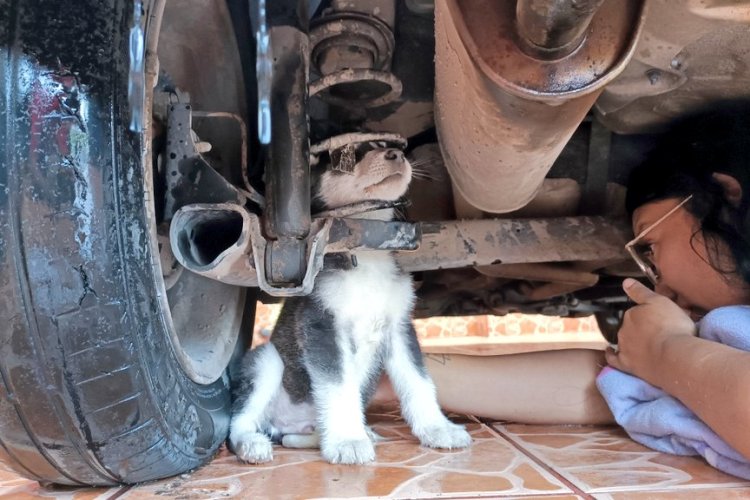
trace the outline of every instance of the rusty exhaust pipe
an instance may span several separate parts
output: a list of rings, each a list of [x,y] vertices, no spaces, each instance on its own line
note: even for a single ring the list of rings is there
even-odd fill
[[[568,55],[580,46],[595,14],[605,0],[518,0],[516,7],[516,27],[519,37],[520,47],[533,57],[538,57],[542,59],[555,59]]]
[[[489,213],[507,213],[525,206],[536,194],[550,168],[605,86],[621,72],[630,60],[642,28],[646,0],[517,0],[436,0],[436,63],[435,118],[442,153],[456,191],[472,206]]]

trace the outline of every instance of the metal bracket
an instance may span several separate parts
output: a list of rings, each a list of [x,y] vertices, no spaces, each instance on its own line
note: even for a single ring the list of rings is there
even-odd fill
[[[166,176],[167,190],[165,204],[165,218],[169,219],[183,206],[196,203],[232,203],[243,206],[250,197],[234,186],[212,168],[196,149],[192,136],[192,111],[190,103],[175,103],[168,106],[166,160]]]
[[[270,295],[283,297],[309,295],[313,291],[315,278],[323,267],[325,251],[325,246],[332,223],[332,219],[315,220],[311,226],[310,235],[307,239],[308,243],[307,247],[308,251],[306,271],[301,284],[295,287],[280,287],[271,285],[267,279],[265,262],[267,262],[268,256],[269,242],[263,237],[259,220],[254,214],[249,214],[252,248],[252,255],[257,273],[258,284],[261,289]]]
[[[330,227],[328,243],[326,247],[326,253],[347,252],[360,249],[387,250],[398,250],[409,251],[418,249],[421,238],[421,232],[420,225],[414,223],[393,221],[389,222],[376,220],[360,219],[332,218]]]

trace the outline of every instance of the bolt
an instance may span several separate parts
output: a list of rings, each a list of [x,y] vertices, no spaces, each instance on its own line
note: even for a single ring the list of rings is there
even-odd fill
[[[661,77],[661,71],[657,69],[653,68],[646,71],[646,75],[651,85],[656,85],[659,81]]]

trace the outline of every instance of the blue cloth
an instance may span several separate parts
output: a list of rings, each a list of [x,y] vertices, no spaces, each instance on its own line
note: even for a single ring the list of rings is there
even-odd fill
[[[597,385],[617,421],[632,439],[648,447],[662,452],[679,455],[701,455],[711,465],[719,470],[750,480],[750,462],[720,438],[690,410],[679,401],[661,390],[638,378],[607,366],[597,377]],[[730,306],[713,310],[698,323],[699,337],[731,346],[746,351],[750,351],[750,306]]]

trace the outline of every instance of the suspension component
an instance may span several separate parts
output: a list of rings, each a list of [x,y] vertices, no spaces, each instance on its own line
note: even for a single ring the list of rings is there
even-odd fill
[[[265,168],[266,184],[266,204],[264,216],[264,229],[271,241],[265,255],[264,270],[272,286],[295,288],[299,286],[308,274],[305,257],[309,252],[307,238],[311,231],[310,200],[308,105],[308,86],[309,64],[307,0],[277,0],[267,4],[270,45],[273,54],[272,83],[270,93],[271,130],[270,160]]]
[[[242,286],[257,286],[270,295],[283,297],[306,295],[312,292],[315,278],[324,265],[324,256],[333,254],[346,256],[353,250],[365,249],[389,251],[394,250],[414,250],[418,247],[421,236],[418,225],[406,222],[388,222],[376,220],[362,220],[331,217],[317,218],[312,221],[310,233],[304,241],[308,251],[303,258],[306,271],[300,284],[292,287],[275,285],[266,271],[269,253],[278,249],[263,234],[258,216],[233,203],[199,204],[185,206],[176,213],[170,227],[171,248],[177,261],[191,272],[230,284]]]
[[[177,261],[189,271],[224,282],[242,286],[257,286],[272,296],[296,296],[309,294],[313,289],[315,277],[324,266],[324,256],[332,254],[346,254],[354,250],[366,249],[388,251],[396,250],[396,257],[400,267],[407,272],[491,265],[489,274],[498,274],[497,264],[568,262],[623,259],[623,246],[631,235],[627,221],[602,217],[573,217],[542,219],[499,219],[452,221],[420,223],[327,217],[313,219],[310,234],[307,239],[306,272],[301,284],[295,287],[282,287],[271,284],[264,265],[271,243],[263,234],[258,216],[233,203],[201,204],[185,206],[176,213],[170,228],[171,247]]]
[[[393,32],[394,16],[393,1],[386,0],[377,3],[382,5],[373,6],[371,2],[333,2],[332,8],[312,25],[310,33],[311,51],[311,64],[320,77],[310,85],[310,95],[316,95],[330,104],[350,108],[370,108],[384,105],[400,97],[403,83],[390,71],[395,44]]]

